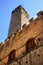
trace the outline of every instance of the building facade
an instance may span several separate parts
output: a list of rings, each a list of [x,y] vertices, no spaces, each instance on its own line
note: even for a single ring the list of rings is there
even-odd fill
[[[5,43],[1,43],[0,46],[0,65],[43,65],[43,11],[38,12],[37,14],[37,18],[36,19],[32,18],[30,20],[27,13],[21,5],[18,7],[13,11],[12,10],[12,15],[10,25],[8,34],[8,38],[3,42]]]

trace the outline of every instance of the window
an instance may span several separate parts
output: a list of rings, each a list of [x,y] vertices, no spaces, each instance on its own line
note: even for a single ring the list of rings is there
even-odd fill
[[[15,50],[12,50],[9,54],[8,58],[8,62],[14,60],[15,58]]]

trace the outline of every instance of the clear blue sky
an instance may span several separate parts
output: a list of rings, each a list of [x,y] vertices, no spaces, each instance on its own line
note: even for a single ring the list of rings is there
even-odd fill
[[[21,4],[23,6],[30,16],[30,18],[33,17],[35,17],[37,12],[40,12],[38,11],[43,10],[43,0],[0,0],[0,42],[2,42],[7,38],[9,26],[11,17],[11,13],[13,9],[14,10],[17,6]]]

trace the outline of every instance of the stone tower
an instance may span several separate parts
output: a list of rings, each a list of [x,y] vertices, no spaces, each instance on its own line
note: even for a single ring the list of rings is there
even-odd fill
[[[25,10],[20,4],[16,9],[12,11],[12,13],[10,25],[8,35],[9,36],[12,34],[17,33],[15,32],[19,30],[22,29],[22,27],[24,24],[28,24],[29,22],[29,16]]]

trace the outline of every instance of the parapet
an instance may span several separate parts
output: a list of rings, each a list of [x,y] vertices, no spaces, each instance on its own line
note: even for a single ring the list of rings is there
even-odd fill
[[[38,17],[42,17],[43,15],[43,11],[39,11],[37,14]]]

